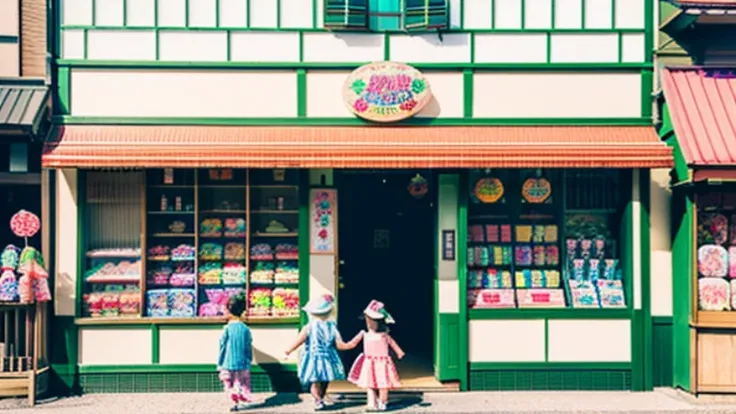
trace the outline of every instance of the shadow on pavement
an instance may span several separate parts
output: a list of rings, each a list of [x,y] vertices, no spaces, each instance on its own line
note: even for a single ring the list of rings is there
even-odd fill
[[[248,406],[249,410],[257,409],[270,408],[282,406],[301,404],[302,401],[298,394],[292,393],[285,393],[281,394],[276,394],[267,398],[261,402],[254,403]]]

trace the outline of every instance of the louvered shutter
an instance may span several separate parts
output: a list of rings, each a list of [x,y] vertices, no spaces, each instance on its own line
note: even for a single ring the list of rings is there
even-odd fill
[[[332,30],[366,30],[368,26],[368,0],[324,0],[324,28]]]
[[[436,29],[446,29],[448,26],[449,17],[447,0],[403,0],[405,8],[404,11],[404,29],[407,31],[422,31]]]

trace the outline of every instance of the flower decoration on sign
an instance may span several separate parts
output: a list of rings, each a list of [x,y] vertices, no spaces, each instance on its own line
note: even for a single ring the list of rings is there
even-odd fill
[[[423,197],[427,194],[428,190],[428,181],[424,177],[417,173],[411,180],[408,186],[408,191],[414,198],[419,199]]]
[[[482,178],[477,181],[473,189],[473,192],[476,198],[481,202],[490,204],[498,202],[503,197],[505,189],[501,179],[493,177],[495,178]]]
[[[377,122],[394,122],[411,117],[420,111],[428,104],[432,97],[428,83],[421,73],[413,67],[404,64],[392,62],[379,62],[363,66],[354,71],[346,81],[343,90],[344,100],[349,109],[355,114],[365,119]]]

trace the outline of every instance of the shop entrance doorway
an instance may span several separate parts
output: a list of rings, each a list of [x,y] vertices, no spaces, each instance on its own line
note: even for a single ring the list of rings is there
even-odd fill
[[[412,377],[433,378],[433,322],[434,302],[433,298],[435,251],[434,222],[436,189],[431,185],[432,177],[428,171],[394,171],[341,171],[336,179],[338,184],[339,277],[338,298],[338,319],[340,330],[346,339],[365,327],[365,322],[358,318],[372,298],[385,303],[387,309],[397,322],[392,328],[391,334],[408,355],[398,366],[405,386]],[[427,179],[429,191],[422,197],[411,195],[409,185],[418,174]],[[344,353],[344,361],[348,370],[360,350],[360,346],[356,351]]]

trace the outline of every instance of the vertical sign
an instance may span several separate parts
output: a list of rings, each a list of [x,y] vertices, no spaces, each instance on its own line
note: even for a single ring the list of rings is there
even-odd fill
[[[312,254],[336,254],[337,208],[337,190],[333,189],[312,189],[310,192],[310,250]]]
[[[442,260],[449,261],[455,261],[455,230],[442,230]]]

